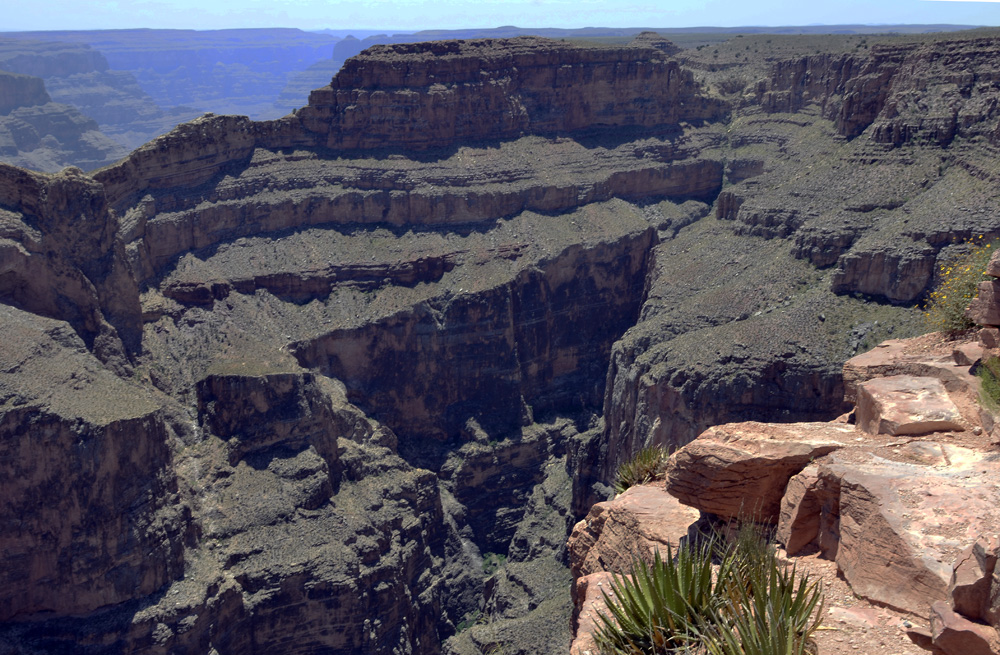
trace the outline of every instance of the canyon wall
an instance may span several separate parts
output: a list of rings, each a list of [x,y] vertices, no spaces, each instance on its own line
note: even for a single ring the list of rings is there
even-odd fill
[[[116,160],[125,154],[125,149],[100,132],[96,122],[70,106],[52,101],[42,79],[0,70],[0,157],[3,161],[35,169],[54,172],[71,163],[93,168]]]
[[[646,34],[630,46],[596,47],[532,38],[378,46],[362,53],[292,116],[260,122],[237,116],[206,116],[181,126],[88,176],[73,168],[53,175],[0,166],[0,320],[11,337],[0,351],[0,459],[6,467],[0,512],[9,583],[0,600],[0,645],[15,652],[165,653],[356,652],[476,653],[501,643],[513,653],[554,652],[568,646],[569,589],[564,538],[574,519],[606,496],[617,465],[643,444],[682,445],[712,423],[753,418],[781,421],[829,418],[843,410],[842,361],[874,341],[920,329],[915,302],[963,237],[998,234],[995,162],[987,109],[974,113],[944,151],[938,138],[883,139],[887,108],[913,90],[925,63],[936,81],[984,44],[962,39],[794,56],[767,66],[767,75],[726,95],[707,73],[717,60]],[[988,107],[992,86],[971,85],[962,107]],[[946,80],[927,97],[950,97]]]

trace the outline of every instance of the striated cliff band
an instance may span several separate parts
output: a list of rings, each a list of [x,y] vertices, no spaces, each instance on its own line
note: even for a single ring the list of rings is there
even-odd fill
[[[686,444],[709,425],[736,420],[828,420],[844,410],[843,361],[885,338],[919,330],[918,305],[937,267],[970,236],[998,237],[999,36],[977,33],[861,47],[856,37],[740,37],[711,49],[683,51],[649,33],[626,45],[592,46],[529,37],[377,46],[364,51],[290,116],[258,123],[238,116],[208,116],[185,124],[89,176],[73,168],[49,175],[0,165],[0,653],[391,653],[564,652],[570,647],[570,575],[564,543],[571,526],[601,499],[619,462],[645,443]]]

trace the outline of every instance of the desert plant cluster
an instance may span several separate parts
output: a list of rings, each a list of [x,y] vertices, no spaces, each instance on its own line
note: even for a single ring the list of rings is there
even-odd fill
[[[779,561],[775,550],[752,523],[747,523],[730,542],[718,535],[700,543],[686,543],[664,557],[657,551],[652,562],[636,559],[628,575],[614,577],[611,594],[604,594],[609,613],[601,614],[596,639],[602,655],[655,655],[669,653],[696,655],[800,655],[816,652],[812,635],[818,627],[823,607],[821,586]]]
[[[617,470],[614,488],[615,494],[621,494],[630,487],[648,483],[663,477],[669,456],[669,450],[660,445],[653,445],[640,450],[629,459],[621,464]]]
[[[938,270],[939,280],[934,289],[928,296],[925,308],[925,317],[930,330],[954,333],[974,327],[974,323],[965,315],[965,310],[976,295],[978,283],[988,278],[984,271],[996,247],[997,241],[989,241],[980,236],[967,242],[969,246],[965,253],[949,263],[940,265]]]

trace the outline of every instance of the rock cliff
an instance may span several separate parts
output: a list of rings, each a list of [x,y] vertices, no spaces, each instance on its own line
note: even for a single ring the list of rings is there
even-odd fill
[[[599,47],[528,38],[379,46],[364,52],[290,117],[260,122],[237,116],[207,116],[181,126],[89,176],[71,168],[53,176],[0,166],[0,299],[5,333],[25,335],[6,343],[0,440],[10,466],[0,512],[12,574],[0,607],[0,644],[17,652],[54,652],[75,646],[95,653],[420,652],[476,653],[502,643],[510,652],[556,652],[569,646],[570,584],[564,540],[572,522],[604,499],[616,465],[642,444],[685,444],[711,424],[733,420],[826,420],[843,410],[842,361],[887,336],[916,330],[914,303],[955,239],[996,232],[992,145],[970,125],[944,152],[937,140],[879,141],[874,121],[852,138],[809,97],[776,105],[805,52],[768,68],[769,77],[727,94],[670,43],[648,35],[627,46]],[[880,52],[829,55],[826,67],[858,57],[822,88],[869,88],[855,77],[895,66]],[[926,57],[966,46],[930,40]],[[50,497],[54,478],[70,492]]]
[[[125,149],[100,132],[97,123],[72,107],[52,101],[41,78],[0,71],[0,157],[3,161],[39,170],[54,172],[72,163],[89,169],[115,161],[125,154]]]

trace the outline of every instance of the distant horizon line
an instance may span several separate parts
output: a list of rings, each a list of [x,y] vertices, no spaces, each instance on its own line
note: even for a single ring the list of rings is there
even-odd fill
[[[711,32],[732,32],[745,29],[760,30],[780,29],[784,30],[828,28],[950,28],[955,30],[989,28],[998,27],[993,25],[954,23],[813,23],[796,25],[792,24],[722,26],[704,25],[663,27],[643,26],[621,27],[600,26],[570,27],[501,25],[486,27],[481,26],[453,27],[432,27],[399,29],[391,27],[330,27],[308,29],[292,26],[210,28],[144,27],[73,29],[4,29],[0,34],[79,32],[120,32],[143,31],[181,32],[267,31],[272,30],[296,30],[307,33],[324,33],[328,32],[345,33],[353,31],[374,34],[418,34],[424,32],[454,32],[476,30],[502,30],[506,29],[558,31],[571,32],[593,30],[603,30],[623,32],[659,31],[666,32],[676,31],[693,32],[704,30]]]

